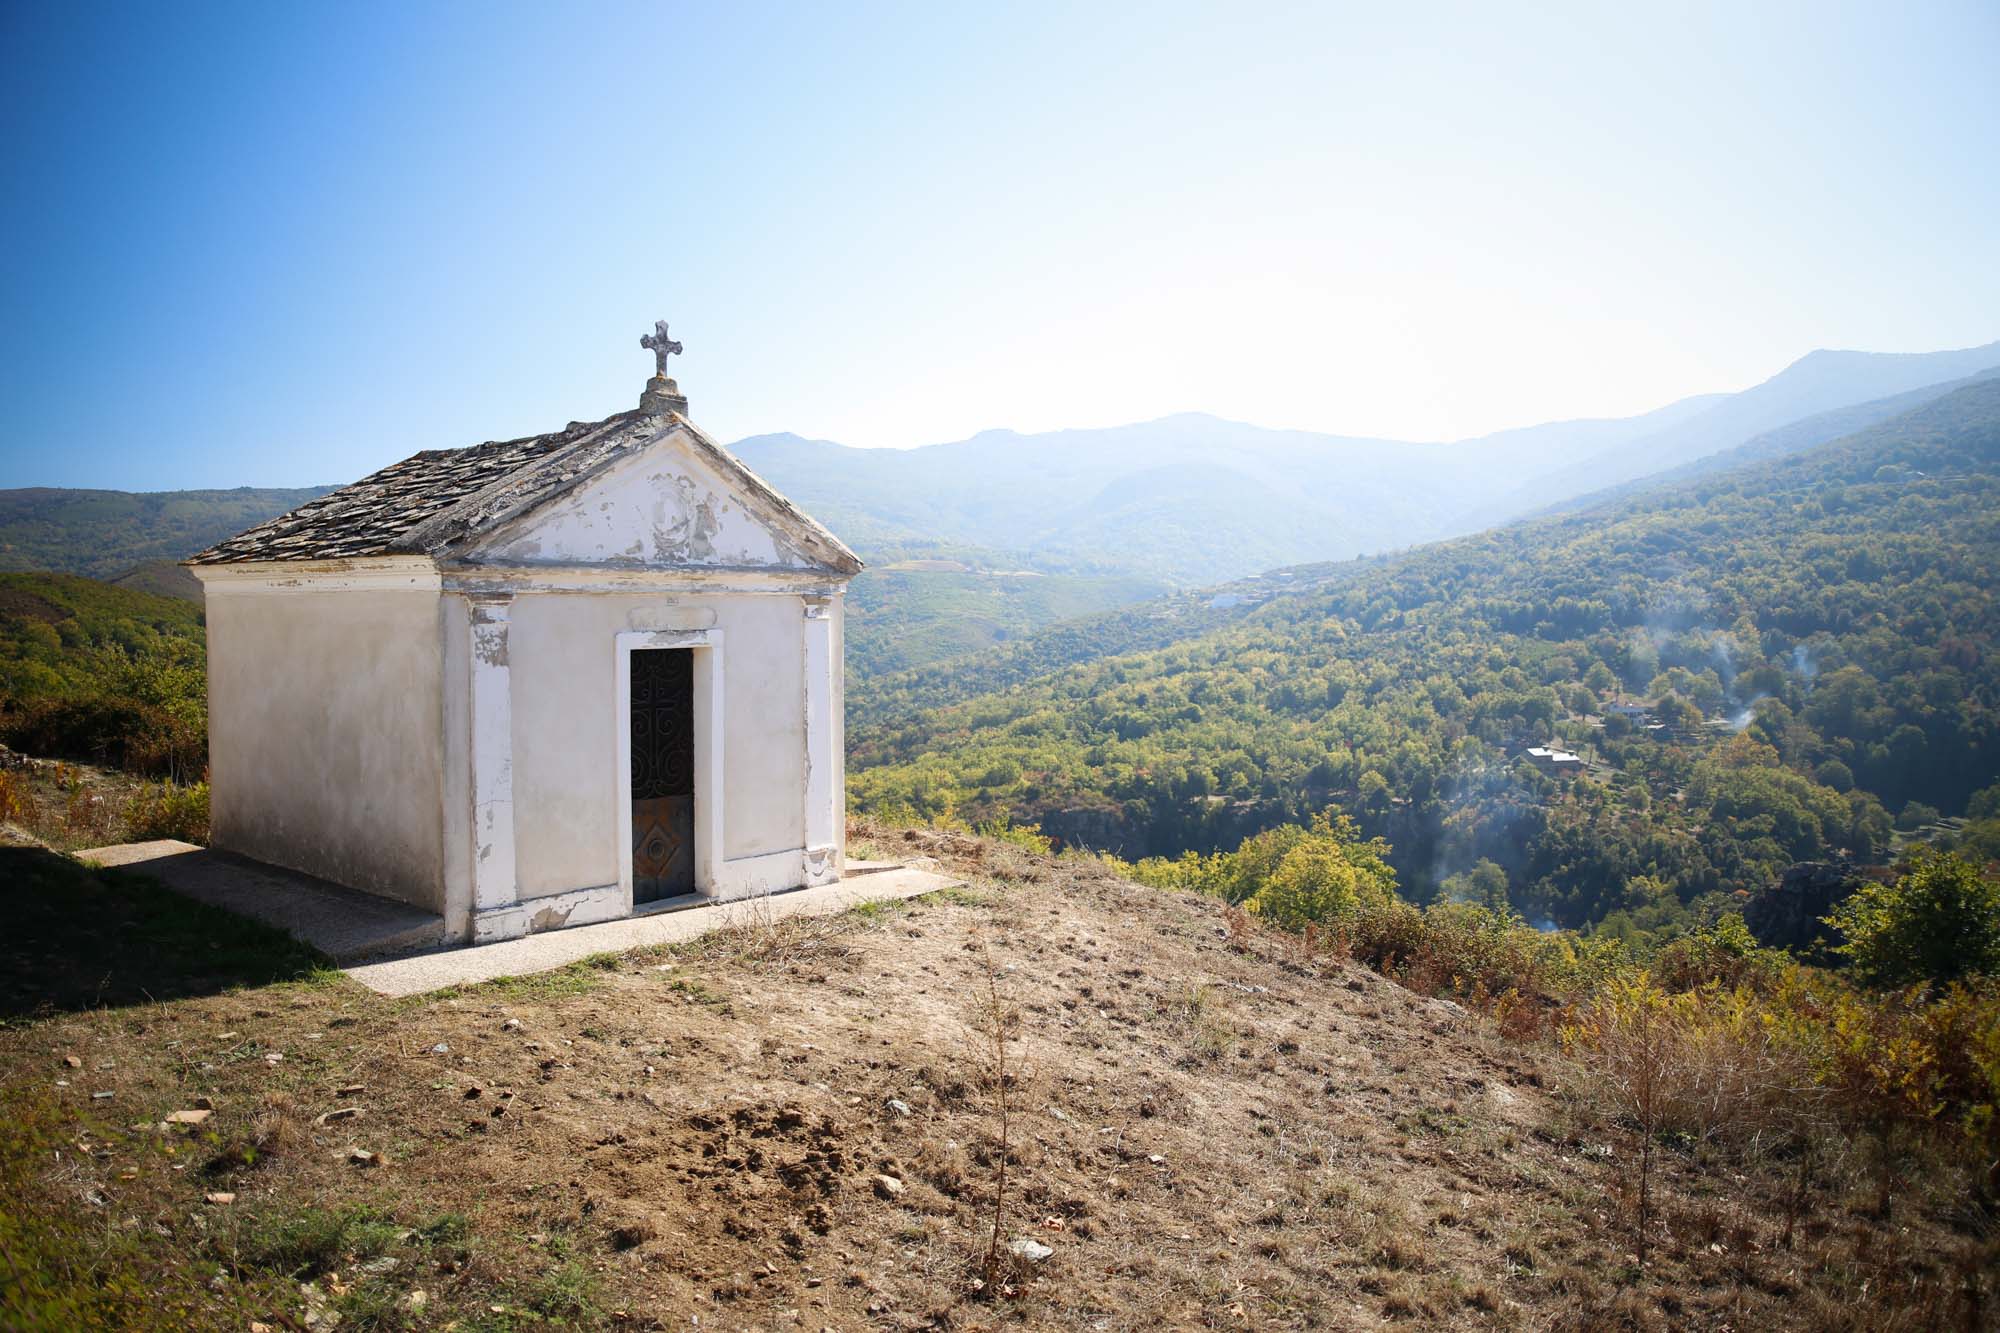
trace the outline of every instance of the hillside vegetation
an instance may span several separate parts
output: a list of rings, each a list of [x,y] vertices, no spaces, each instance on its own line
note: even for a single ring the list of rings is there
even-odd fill
[[[940,708],[906,712],[878,688],[850,730],[852,790],[864,806],[1033,822],[1068,840],[1139,856],[1233,848],[1242,837],[1337,805],[1387,842],[1405,889],[1420,899],[1465,888],[1483,862],[1504,874],[1512,904],[1533,917],[1579,926],[1617,914],[1627,931],[1671,930],[1714,915],[1792,861],[1848,854],[1863,862],[1885,859],[1898,833],[1962,811],[2000,768],[2000,621],[1992,572],[2000,566],[2000,383],[1988,379],[1829,446],[1615,499],[1583,513],[1528,521],[1376,563],[1297,573],[1311,591],[1273,598],[1209,632],[1106,658],[1079,642],[1077,661]],[[1527,743],[1567,745],[1590,760],[1582,776],[1548,776],[1517,757]],[[978,667],[949,663],[946,674],[976,681]],[[1131,608],[1113,620],[1139,627],[1148,608]]]
[[[962,548],[903,544],[867,554],[870,564],[851,582],[846,600],[845,640],[848,671],[862,681],[964,655],[1033,633],[1045,627],[1159,596],[1166,588],[1156,581],[1131,576],[1052,573],[1020,568],[996,553]]]
[[[0,742],[35,755],[86,760],[184,779],[200,777],[207,769],[205,646],[202,611],[190,602],[66,574],[0,573]]]
[[[35,488],[0,491],[0,570],[36,570],[83,574],[108,580],[149,561],[175,561],[328,492],[329,486],[285,489],[248,488],[140,493],[118,491]]]

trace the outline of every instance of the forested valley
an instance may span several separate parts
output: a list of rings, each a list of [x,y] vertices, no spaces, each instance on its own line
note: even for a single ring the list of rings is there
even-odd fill
[[[2000,857],[2000,711],[1993,577],[2000,555],[2000,383],[1984,381],[1816,450],[1626,493],[1598,504],[1381,559],[1281,572],[1252,596],[1144,604],[980,656],[859,685],[850,712],[850,786],[860,807],[987,824],[1033,823],[1065,842],[1136,858],[1229,850],[1249,835],[1337,809],[1379,839],[1407,897],[1505,901],[1533,921],[1645,939],[1715,919],[1797,861],[1836,858],[1875,864],[1914,839]],[[1576,764],[1527,754],[1530,746],[1577,755]]]

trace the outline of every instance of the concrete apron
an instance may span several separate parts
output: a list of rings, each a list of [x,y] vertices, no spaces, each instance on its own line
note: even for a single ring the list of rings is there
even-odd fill
[[[721,903],[704,904],[553,931],[484,945],[443,948],[441,917],[309,877],[179,841],[166,840],[93,849],[76,853],[86,863],[143,872],[183,895],[274,925],[329,956],[352,978],[384,995],[401,996],[558,968],[592,955],[687,941],[716,930],[772,924],[790,917],[837,914],[868,902],[912,898],[960,883],[947,876],[911,867],[857,866],[837,883]]]

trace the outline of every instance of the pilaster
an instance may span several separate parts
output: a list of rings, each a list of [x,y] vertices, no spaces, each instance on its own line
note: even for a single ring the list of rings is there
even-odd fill
[[[472,820],[472,937],[475,941],[515,937],[527,933],[526,911],[518,903],[514,820],[511,688],[509,661],[510,597],[469,597],[469,671],[468,690]]]
[[[834,672],[834,606],[831,598],[804,598],[802,633],[803,643],[805,735],[806,742],[804,795],[805,883],[820,884],[838,880],[841,874],[839,815],[843,807],[839,785],[841,767],[835,745],[839,730]]]

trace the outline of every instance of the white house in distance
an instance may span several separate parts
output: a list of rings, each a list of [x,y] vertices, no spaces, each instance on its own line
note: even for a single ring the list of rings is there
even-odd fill
[[[661,325],[645,340],[658,362],[637,410],[526,439],[420,453],[192,557],[207,603],[213,845],[440,914],[445,938],[486,941],[623,916],[648,907],[720,900],[838,881],[844,868],[842,603],[857,557],[690,422],[665,357],[680,350]]]

